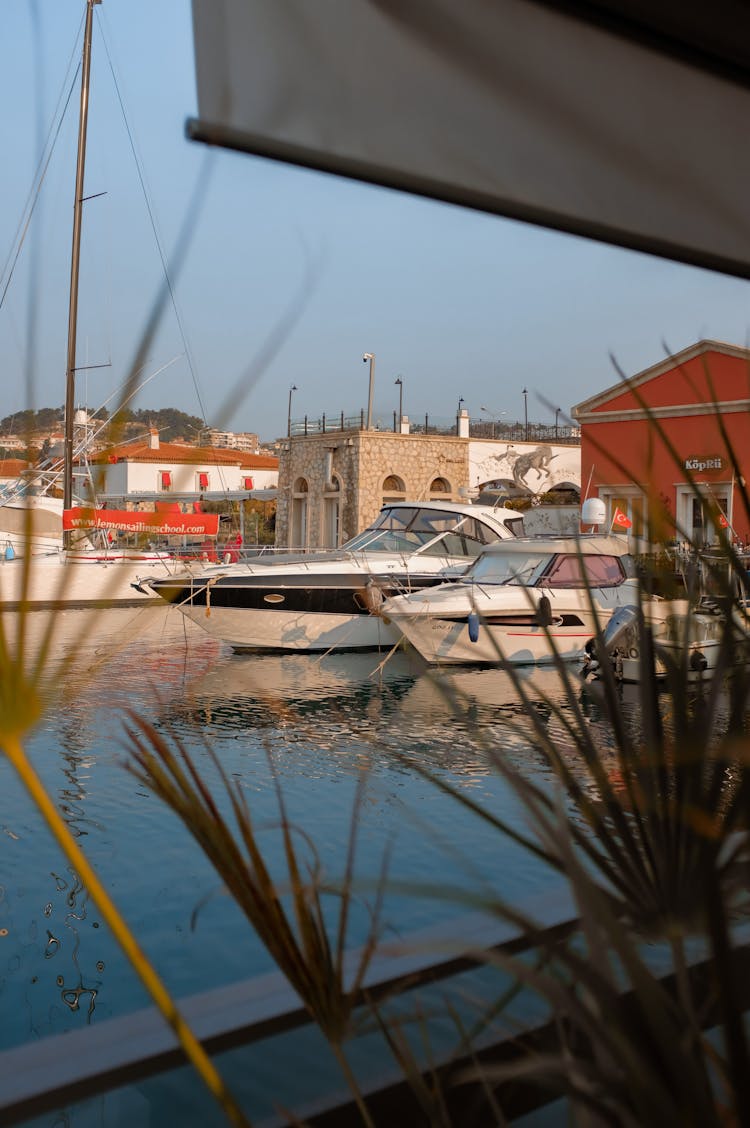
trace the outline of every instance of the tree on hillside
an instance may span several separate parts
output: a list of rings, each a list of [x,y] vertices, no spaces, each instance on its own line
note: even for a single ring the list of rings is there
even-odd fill
[[[177,409],[169,407],[160,409],[143,409],[133,412],[134,421],[141,423],[145,428],[154,427],[158,430],[162,441],[170,441],[182,437],[190,441],[196,441],[201,430],[205,428],[205,423],[201,418],[187,414]]]
[[[197,441],[201,431],[205,430],[205,421],[199,417],[185,413],[173,407],[157,409],[136,409],[124,408],[111,415],[107,409],[103,407],[91,413],[94,419],[115,423],[122,428],[126,437],[147,432],[150,427],[156,427],[163,441],[170,441],[182,437],[189,441]],[[31,435],[48,433],[62,428],[64,420],[64,406],[57,408],[26,409],[7,416],[0,421],[0,434],[23,434]]]
[[[64,406],[57,408],[26,409],[11,414],[0,420],[0,434],[30,434],[55,430],[62,426],[64,415]]]

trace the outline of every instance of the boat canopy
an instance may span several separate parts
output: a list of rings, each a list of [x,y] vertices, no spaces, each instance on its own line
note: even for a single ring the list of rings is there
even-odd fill
[[[508,542],[506,551],[499,547],[489,549],[478,558],[464,576],[465,583],[529,586],[541,585],[552,588],[607,587],[619,584],[635,573],[631,555],[618,552],[588,551],[585,545],[578,552],[572,544],[564,552],[530,542]]]

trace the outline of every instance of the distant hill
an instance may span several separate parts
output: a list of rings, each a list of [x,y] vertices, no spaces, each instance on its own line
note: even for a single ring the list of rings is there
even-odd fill
[[[7,435],[25,435],[45,433],[62,427],[62,422],[64,415],[64,406],[57,408],[43,408],[36,411],[29,409],[11,414],[0,421],[0,440]]]
[[[122,433],[118,435],[119,439],[142,433],[152,427],[158,429],[161,440],[168,442],[181,437],[192,442],[197,442],[201,431],[205,428],[205,423],[201,418],[187,414],[175,408],[168,407],[159,409],[124,410],[118,413],[118,423],[122,428]],[[64,407],[54,408],[29,409],[9,415],[0,420],[0,448],[4,436],[41,437],[63,429]],[[95,418],[105,420],[109,419],[109,412],[104,408],[90,414]]]

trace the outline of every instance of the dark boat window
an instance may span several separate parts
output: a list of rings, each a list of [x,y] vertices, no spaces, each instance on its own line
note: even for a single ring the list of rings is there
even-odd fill
[[[584,563],[586,578],[589,585],[602,587],[611,586],[616,586],[622,583],[626,577],[625,571],[619,558],[613,556],[601,555],[599,556],[584,556]]]
[[[576,555],[568,554],[555,557],[542,582],[545,586],[556,588],[591,586],[596,587],[618,586],[625,580],[625,572],[618,558],[613,556],[599,555],[585,555],[580,558]]]
[[[506,519],[503,523],[507,530],[515,537],[523,537],[525,533],[524,521],[523,517]]]

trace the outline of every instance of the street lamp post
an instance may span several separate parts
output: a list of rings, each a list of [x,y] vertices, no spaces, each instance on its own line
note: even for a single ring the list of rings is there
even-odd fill
[[[526,441],[528,441],[528,422],[527,399],[528,393],[525,386],[522,391],[524,399],[524,436]]]
[[[287,436],[290,437],[291,435],[291,418],[292,396],[294,391],[298,390],[296,385],[292,384],[289,389],[288,410],[288,425]]]
[[[481,406],[480,411],[485,413],[491,417],[492,423],[492,439],[495,440],[495,424],[499,421],[501,417],[507,414],[506,410],[498,413],[490,410],[485,406]]]
[[[393,383],[399,387],[399,408],[398,429],[400,433],[403,417],[403,381],[401,376],[399,375]]]
[[[363,356],[363,362],[369,361],[369,383],[368,398],[367,421],[367,429],[372,430],[372,412],[373,402],[374,380],[374,374],[375,354],[367,352]]]
[[[559,407],[555,409],[555,435],[556,441],[558,438],[558,418],[560,413],[562,409]]]

